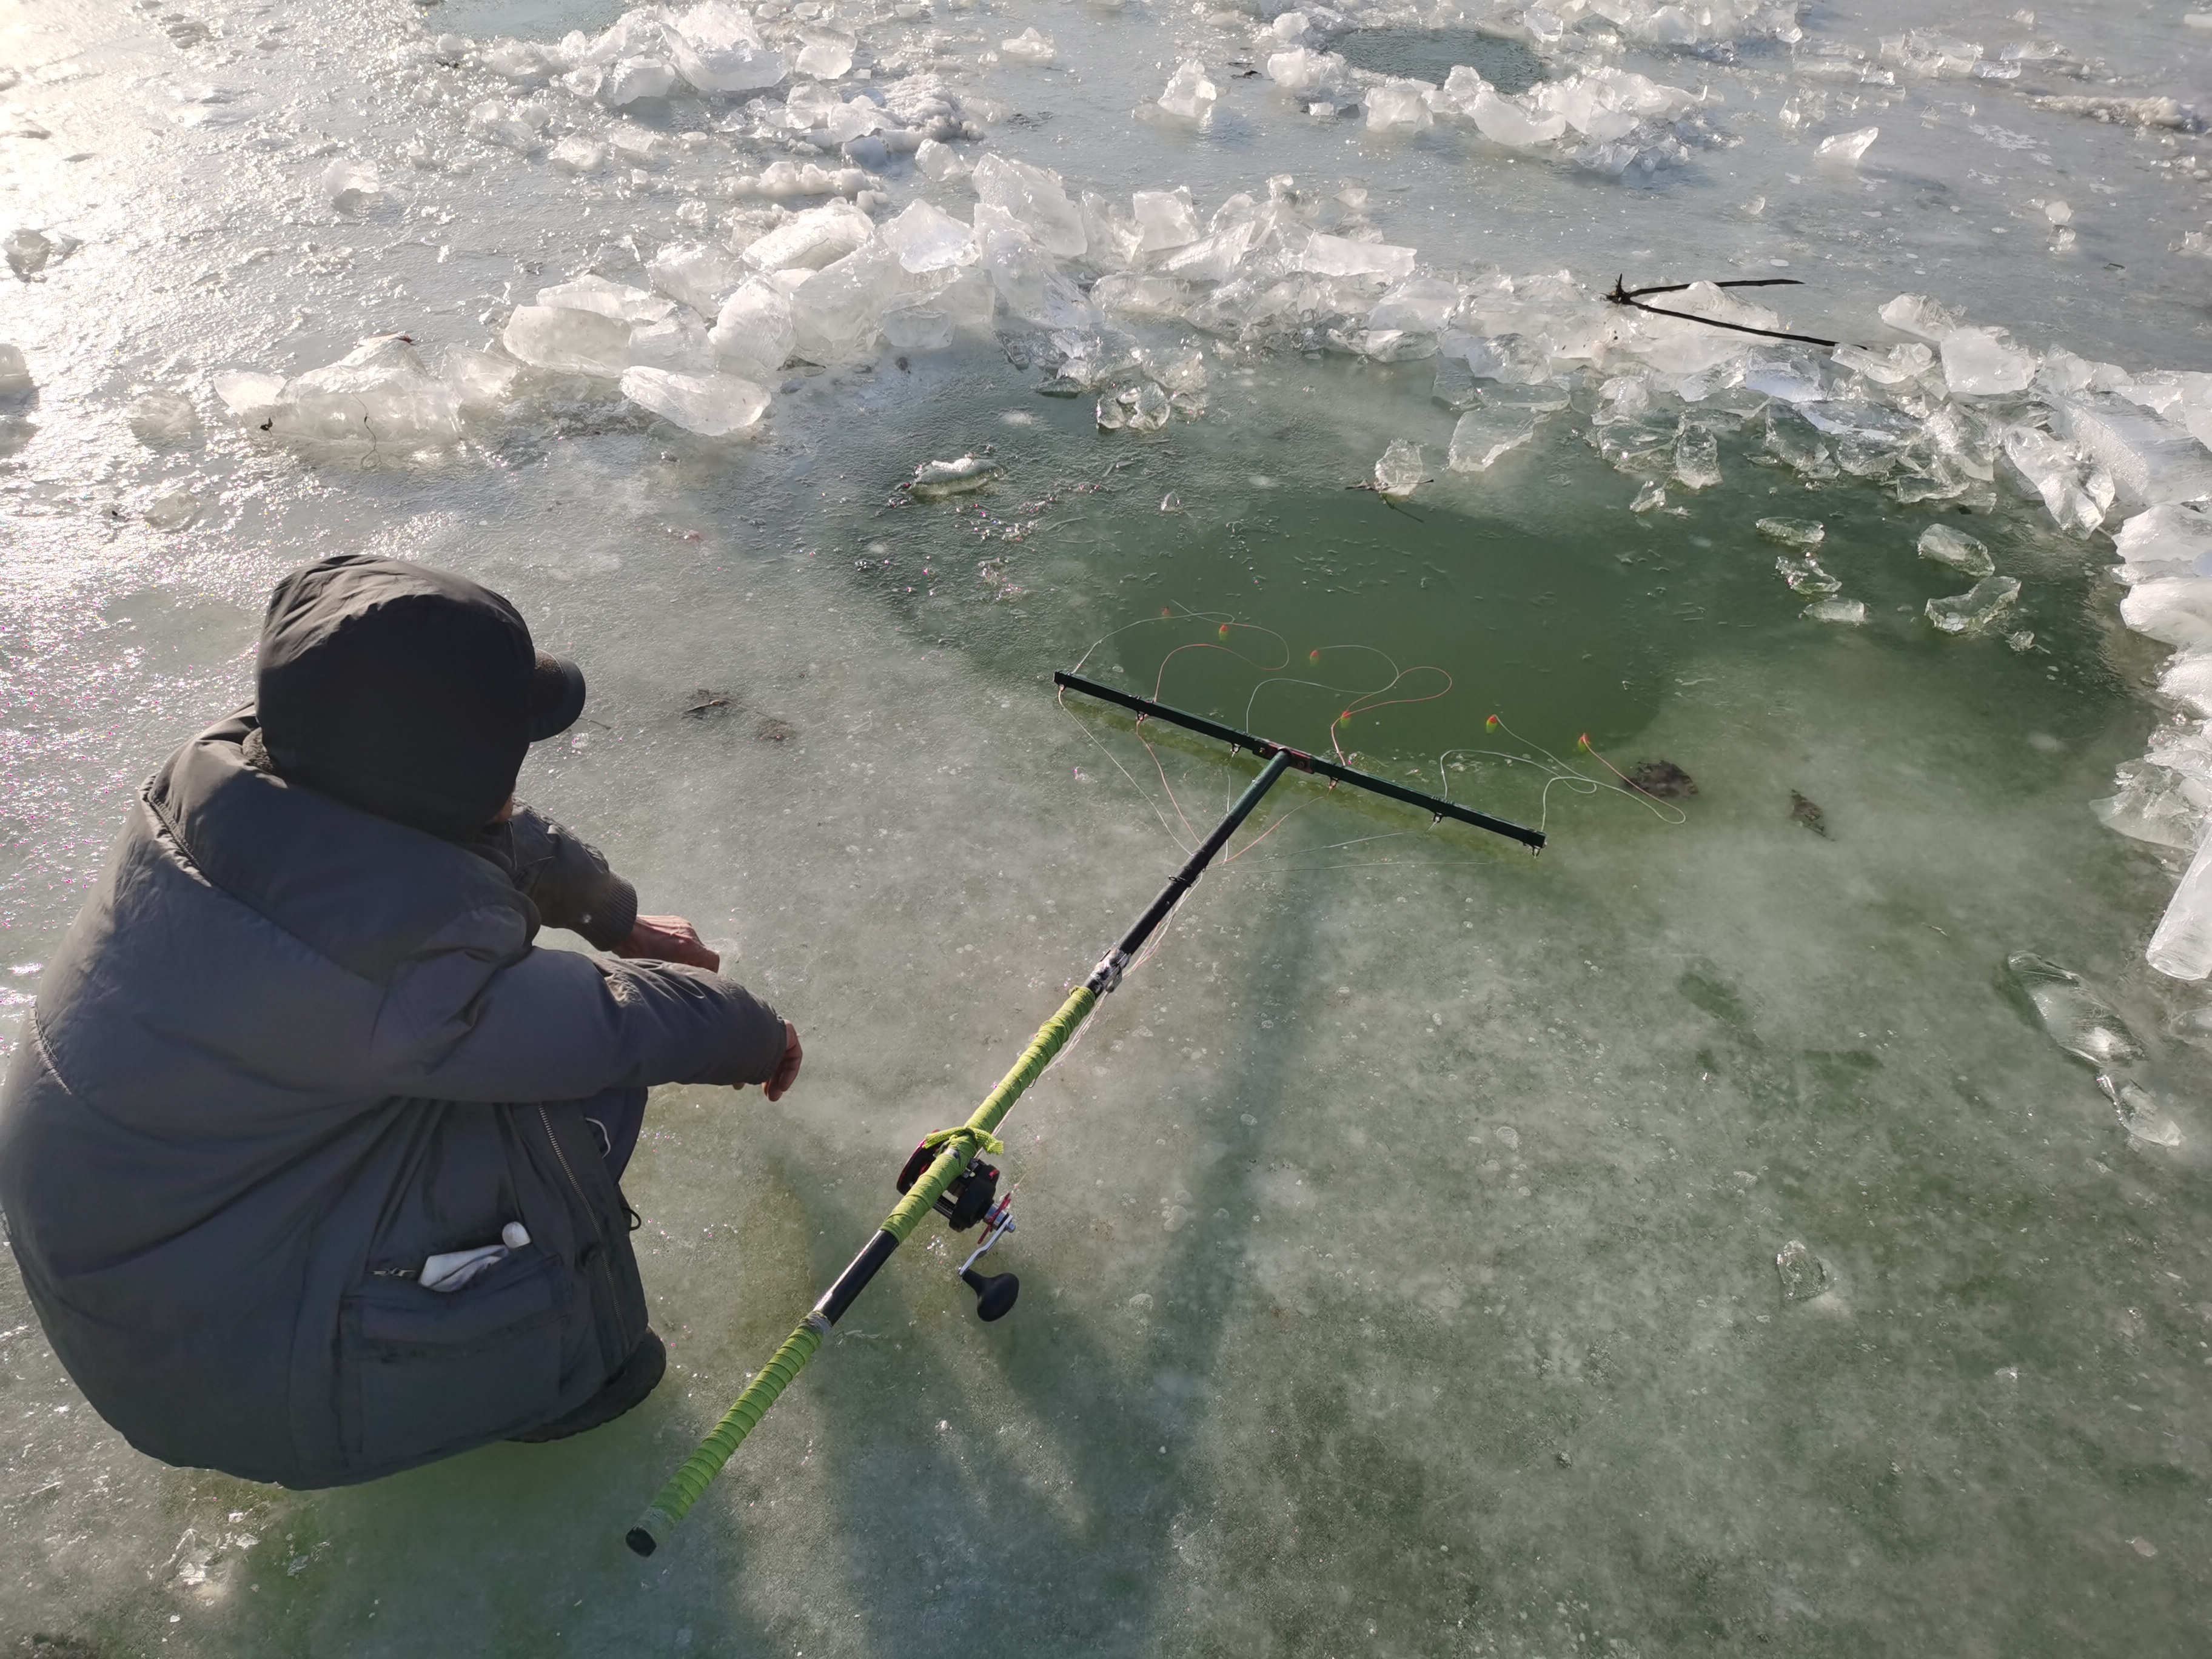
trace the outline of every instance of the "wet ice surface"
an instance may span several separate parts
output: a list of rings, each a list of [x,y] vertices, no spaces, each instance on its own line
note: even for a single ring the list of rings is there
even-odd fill
[[[2212,801],[2203,680],[2203,174],[2188,94],[2212,40],[2165,13],[2042,8],[2033,23],[1726,6],[1353,18],[1419,46],[1484,21],[1519,29],[1474,88],[1418,61],[1377,61],[1336,21],[1085,7],[779,11],[685,38],[702,76],[745,81],[769,53],[851,63],[839,80],[691,96],[665,39],[588,60],[616,6],[452,0],[442,8],[17,10],[7,18],[9,303],[0,321],[8,601],[4,1003],[18,1018],[137,777],[243,689],[258,603],[284,568],[341,545],[434,559],[497,585],[592,677],[592,724],[533,760],[526,793],[601,840],[656,907],[684,912],[808,1033],[807,1079],[787,1101],[665,1091],[629,1182],[671,1381],[632,1419],[570,1445],[501,1448],[356,1492],[295,1496],[150,1466],[88,1418],[8,1282],[0,1294],[1,1637],[60,1631],[111,1652],[1479,1652],[2180,1651],[2197,1625],[2207,1541],[2204,993],[2143,962]],[[1555,836],[1543,860],[1287,783],[1283,830],[1204,884],[1169,944],[1009,1122],[1023,1305],[989,1329],[926,1248],[887,1272],[668,1549],[638,1565],[619,1532],[890,1204],[890,1176],[919,1133],[962,1118],[1233,787],[1217,751],[1054,705],[1044,676],[1110,634],[1089,671],[1534,822]],[[1620,313],[1607,286],[1789,273],[1809,287],[1672,304],[1846,340],[1835,355]],[[1294,242],[1306,286],[1279,313],[1226,288]],[[1392,676],[1370,647],[1455,691],[1331,724]],[[2211,872],[2171,930],[2175,966],[2212,958]],[[1630,773],[1693,775],[1695,799],[1639,801],[1577,743]],[[1876,128],[1854,163],[1815,147]]]

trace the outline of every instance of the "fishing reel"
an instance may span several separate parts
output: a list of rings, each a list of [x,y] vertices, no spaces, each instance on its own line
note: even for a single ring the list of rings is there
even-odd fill
[[[998,1196],[999,1170],[978,1158],[974,1160],[946,1188],[933,1206],[954,1232],[963,1232],[980,1223],[985,1227],[980,1242],[960,1267],[958,1277],[976,1295],[978,1316],[986,1322],[994,1322],[1013,1309],[1020,1285],[1014,1273],[991,1275],[977,1273],[975,1263],[1004,1235],[1016,1230],[1011,1212],[1011,1196]],[[918,1145],[896,1179],[896,1191],[907,1194],[935,1160],[939,1149],[927,1142]]]

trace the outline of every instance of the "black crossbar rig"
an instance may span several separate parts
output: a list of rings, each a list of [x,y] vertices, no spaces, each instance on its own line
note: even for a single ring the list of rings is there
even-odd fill
[[[1155,719],[1250,751],[1264,761],[1282,756],[1291,768],[1425,810],[1436,819],[1449,818],[1500,835],[1540,852],[1547,842],[1544,833],[1289,747],[1225,725],[1061,671],[1054,671],[1054,685],[1131,710],[1142,719]]]

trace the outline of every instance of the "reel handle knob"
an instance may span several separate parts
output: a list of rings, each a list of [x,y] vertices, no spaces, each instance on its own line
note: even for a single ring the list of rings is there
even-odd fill
[[[1018,1297],[1020,1284],[1016,1274],[1011,1273],[996,1275],[984,1275],[971,1267],[962,1271],[961,1279],[977,1295],[977,1316],[986,1322],[994,1322],[1012,1310]]]

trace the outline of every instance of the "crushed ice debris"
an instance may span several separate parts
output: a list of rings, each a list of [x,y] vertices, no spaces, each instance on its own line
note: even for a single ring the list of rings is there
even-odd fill
[[[1388,500],[1399,501],[1408,497],[1426,480],[1422,447],[1403,438],[1393,440],[1373,466],[1374,488]]]
[[[1833,1286],[1826,1265],[1801,1239],[1786,1242],[1774,1259],[1784,1302],[1804,1303],[1827,1293]]]
[[[2020,951],[2007,957],[2007,970],[2033,1006],[2047,1034],[2060,1048],[2102,1072],[2141,1060],[2144,1052],[2139,1042],[2103,997],[2071,970],[2031,952]]]
[[[381,199],[383,188],[379,170],[374,163],[342,158],[332,161],[320,175],[319,186],[326,201],[342,215],[358,215],[374,208]]]
[[[1956,637],[1980,633],[2017,600],[2021,586],[2016,579],[1998,574],[1984,578],[1966,593],[1928,599],[1924,614],[1939,632]]]
[[[902,485],[916,501],[935,501],[981,489],[1002,474],[1004,469],[995,461],[969,454],[948,461],[931,461],[918,465],[914,477]]]
[[[1927,526],[1917,541],[1917,550],[1921,559],[1948,567],[1972,578],[1985,578],[1994,574],[1994,562],[1985,545],[1977,538],[1943,523]]]
[[[27,398],[35,388],[23,353],[20,348],[11,343],[0,343],[0,399],[17,400]]]

